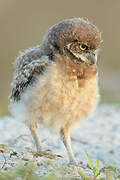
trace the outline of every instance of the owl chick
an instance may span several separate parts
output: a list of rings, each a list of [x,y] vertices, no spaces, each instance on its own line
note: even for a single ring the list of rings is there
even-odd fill
[[[15,116],[16,113],[17,118],[19,118],[25,121],[31,132],[37,149],[38,153],[44,153],[41,142],[38,132],[38,128],[37,124],[40,123],[47,127],[51,127],[60,131],[61,138],[67,150],[70,162],[74,164],[76,163],[72,150],[71,146],[70,129],[81,122],[85,119],[92,113],[96,106],[99,98],[98,85],[98,73],[96,64],[97,60],[98,51],[100,47],[101,39],[101,35],[99,31],[96,26],[85,20],[81,18],[74,18],[72,19],[64,20],[50,28],[44,38],[41,44],[37,46],[27,50],[20,55],[15,62],[15,68],[16,68],[12,85],[13,87],[11,95],[12,105],[12,110]]]

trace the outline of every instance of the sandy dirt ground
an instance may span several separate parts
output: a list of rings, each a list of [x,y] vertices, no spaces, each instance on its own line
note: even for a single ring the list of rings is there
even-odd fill
[[[95,163],[96,159],[100,159],[100,168],[111,165],[115,166],[120,172],[120,107],[112,105],[100,105],[96,111],[93,117],[81,123],[78,127],[71,131],[72,142],[72,146],[75,156],[77,162],[80,167],[85,168],[89,168],[88,161],[86,157],[85,151],[86,149],[93,163]],[[6,168],[10,168],[11,166],[15,166],[22,160],[32,159],[33,158],[31,153],[27,153],[29,148],[35,149],[32,139],[31,135],[27,127],[22,122],[18,122],[17,119],[13,119],[12,117],[5,117],[0,120],[0,144],[5,144],[11,152],[17,152],[17,156],[10,157],[10,153],[4,153],[5,158],[1,152],[0,156],[0,166]],[[45,149],[50,149],[54,155],[55,154],[60,155],[57,160],[53,160],[52,159],[53,163],[67,164],[68,160],[67,153],[62,142],[61,141],[58,132],[54,132],[43,127],[39,127],[39,133]],[[37,158],[37,162],[42,164],[46,159],[46,156]],[[42,168],[43,172],[48,171],[43,164]],[[6,162],[4,165],[5,159],[6,157]]]

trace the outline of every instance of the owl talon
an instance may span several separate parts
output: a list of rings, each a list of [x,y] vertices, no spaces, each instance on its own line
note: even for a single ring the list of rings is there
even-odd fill
[[[60,156],[55,154],[50,153],[50,150],[45,151],[41,151],[37,152],[32,149],[30,149],[29,147],[28,152],[32,153],[33,156],[38,157],[45,157],[51,159],[55,159],[55,160]]]
[[[55,159],[55,160],[59,157],[55,154],[53,154],[49,151],[51,150],[47,151],[49,150],[45,151],[42,151],[38,153],[35,154],[35,156],[40,157],[45,157],[51,159]]]

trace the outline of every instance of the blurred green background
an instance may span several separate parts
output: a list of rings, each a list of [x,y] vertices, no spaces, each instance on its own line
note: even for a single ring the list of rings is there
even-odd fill
[[[120,0],[85,0],[87,1],[79,0],[73,0],[75,1],[67,0],[63,0],[59,1],[55,0],[49,1],[51,0],[0,0],[0,116],[4,115],[8,113],[7,106],[8,108],[8,96],[11,90],[10,83],[12,81],[13,67],[12,63],[18,55],[19,50],[23,50],[41,43],[42,37],[47,31],[50,26],[62,20],[67,18],[78,17],[84,17],[89,19],[89,20],[97,25],[102,33],[103,42],[102,45],[99,60],[100,82],[101,102],[111,103],[120,101],[120,79],[119,81],[120,73],[120,23]]]

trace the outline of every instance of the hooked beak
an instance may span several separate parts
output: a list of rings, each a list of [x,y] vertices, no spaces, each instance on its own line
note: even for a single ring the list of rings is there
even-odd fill
[[[88,54],[83,54],[85,55],[81,54],[80,57],[80,59],[85,62],[89,64],[96,64],[97,62],[97,54],[96,54],[92,52]]]
[[[96,64],[97,62],[97,54],[91,53],[87,58],[90,63],[91,61],[91,64]]]

